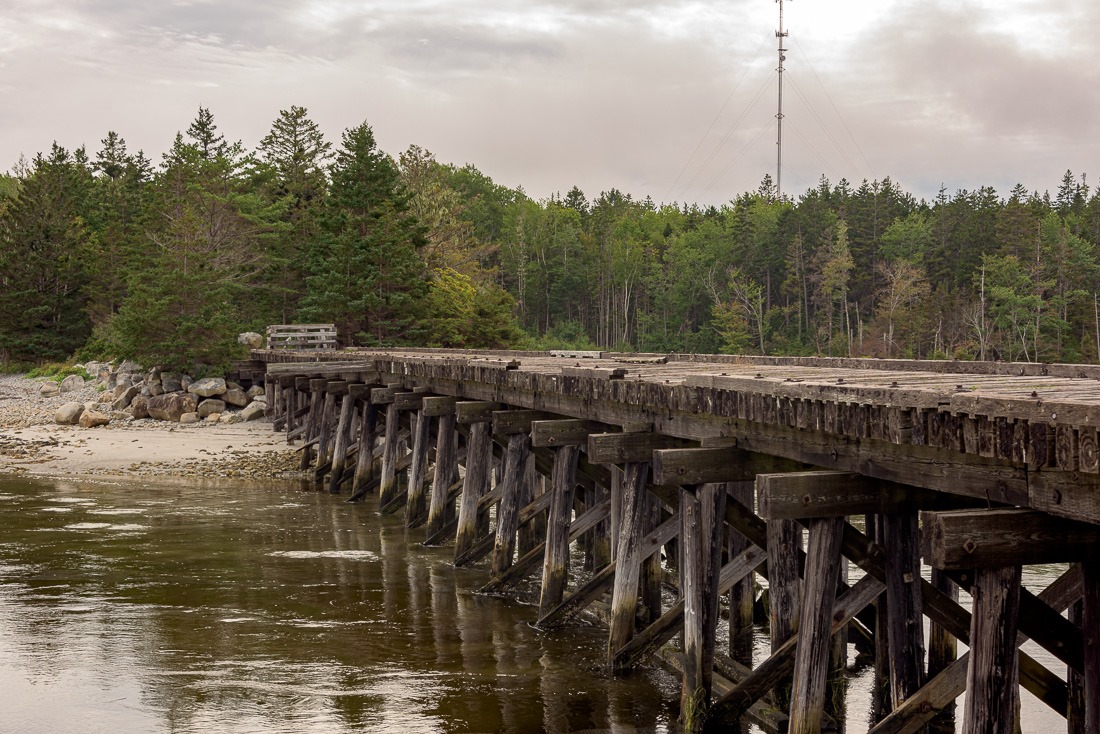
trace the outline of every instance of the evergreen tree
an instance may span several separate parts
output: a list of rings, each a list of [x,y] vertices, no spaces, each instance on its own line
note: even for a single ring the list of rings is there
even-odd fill
[[[89,240],[83,221],[89,172],[83,161],[55,143],[47,157],[39,154],[20,178],[16,197],[8,202],[0,215],[0,353],[7,359],[18,361],[63,360],[84,343],[90,332],[90,324],[85,311],[85,278],[81,266],[81,255]]]
[[[427,276],[418,253],[425,243],[423,229],[409,211],[408,195],[400,183],[397,167],[391,158],[377,148],[371,127],[365,123],[346,130],[331,170],[331,191],[323,214],[320,247],[309,267],[308,293],[303,300],[302,313],[305,319],[335,323],[345,343],[391,344],[416,340]]]

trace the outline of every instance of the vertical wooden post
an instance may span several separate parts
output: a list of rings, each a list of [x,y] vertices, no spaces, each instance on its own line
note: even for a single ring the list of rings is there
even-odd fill
[[[971,591],[973,598],[970,639],[971,646],[967,674],[966,712],[963,731],[967,734],[1014,734],[1018,719],[1018,655],[1016,646],[1020,590],[1021,566],[977,569]]]
[[[406,503],[405,523],[407,527],[412,527],[422,522],[427,503],[425,488],[425,478],[427,467],[430,438],[430,430],[431,418],[425,415],[424,410],[420,409],[416,413],[413,441],[412,458],[410,466],[408,491]]]
[[[395,404],[391,402],[386,406],[385,431],[381,467],[381,479],[379,491],[379,506],[383,507],[390,503],[397,492],[396,465],[398,458],[399,426],[399,412]]]
[[[268,410],[274,414],[277,419],[279,416],[279,398],[277,378],[265,374],[264,379],[264,391],[265,399]]]
[[[338,381],[326,381],[320,423],[319,440],[317,454],[317,473],[314,477],[314,484],[320,488],[323,478],[322,467],[330,461],[333,445],[333,424],[335,420],[335,402],[337,395],[334,389]]]
[[[352,494],[357,495],[366,489],[373,478],[374,468],[373,452],[376,440],[377,424],[377,408],[369,401],[369,390],[367,388],[361,411],[357,461],[352,483]]]
[[[825,710],[826,686],[828,676],[832,619],[841,559],[840,550],[844,524],[843,517],[810,520],[809,539],[795,661],[789,729],[790,734],[820,734]]]
[[[580,451],[579,446],[568,445],[555,448],[552,472],[551,500],[540,597],[539,614],[540,619],[562,600],[568,577],[569,545],[569,536],[576,485],[576,473]]]
[[[848,626],[844,627],[834,634],[830,643],[825,711],[841,724],[846,720],[847,671],[848,655]],[[842,554],[839,558],[837,578],[840,583],[849,584],[849,569],[848,560]],[[846,522],[848,518],[841,518]]]
[[[283,387],[282,393],[283,395],[285,424],[284,425],[288,444],[290,441],[290,435],[297,426],[298,422],[297,414],[298,410],[298,395],[293,379],[281,378],[280,383]]]
[[[1085,703],[1085,729],[1091,734],[1100,731],[1100,561],[1090,558],[1082,563],[1084,595],[1082,629],[1084,637],[1084,653],[1083,680]]]
[[[643,561],[641,580],[641,600],[644,610],[642,617],[644,624],[651,624],[661,617],[662,609],[663,568],[661,558],[661,551],[659,547],[655,552]],[[661,522],[661,508],[659,500],[650,493],[646,493],[646,509],[645,507],[642,534],[647,534],[657,529]]]
[[[609,489],[610,495],[610,508],[609,525],[611,560],[615,560],[617,555],[623,508],[623,469],[616,464],[609,467],[611,481]],[[591,570],[586,564],[586,570]]]
[[[436,454],[426,532],[429,537],[435,534],[450,520],[451,508],[447,500],[448,491],[458,476],[457,452],[458,436],[456,429],[456,417],[453,412],[448,415],[443,415],[438,418],[436,445]]]
[[[724,484],[707,484],[682,488],[680,495],[680,514],[682,551],[680,584],[684,601],[684,648],[680,719],[686,732],[700,731],[711,699],[718,609],[718,580],[721,563],[723,522],[727,492]]]
[[[873,724],[879,722],[893,711],[890,689],[890,662],[888,612],[887,594],[883,593],[874,601],[875,617],[874,642],[875,646],[874,675],[872,682],[872,694],[870,719]],[[885,547],[886,541],[883,532],[883,523],[881,515],[868,514],[867,519],[867,534],[878,546]]]
[[[1085,727],[1085,705],[1084,674],[1067,666],[1068,705],[1067,718],[1067,734],[1088,734]],[[1068,612],[1068,620],[1081,629],[1084,638],[1083,622],[1084,618],[1084,603],[1083,598],[1070,605]]]
[[[729,654],[734,660],[745,665],[752,665],[753,607],[754,600],[753,583],[753,574],[749,573],[743,580],[731,586],[728,599],[730,612],[729,627]],[[754,482],[736,482],[729,484],[729,497],[750,510],[754,509]],[[729,559],[733,559],[748,549],[750,542],[740,533],[732,528],[728,528],[727,553]]]
[[[957,639],[938,624],[931,621],[929,636],[928,663],[928,679],[931,680],[950,665],[957,660]],[[928,734],[954,734],[956,730],[955,719],[955,703],[951,702],[929,723]],[[931,584],[945,594],[953,601],[957,602],[959,597],[959,587],[939,569],[933,568],[931,572]]]
[[[612,590],[612,603],[608,647],[608,662],[613,666],[615,653],[633,637],[641,567],[640,549],[644,514],[646,506],[646,489],[650,468],[649,462],[632,462],[625,465],[622,486],[621,515],[616,553],[616,567]]]
[[[799,571],[799,551],[802,547],[802,528],[794,521],[772,519],[767,526],[767,535],[770,631],[772,652],[776,651],[796,632],[800,613],[801,585]],[[790,685],[789,680],[776,688],[777,705],[782,711],[789,708]]]
[[[344,389],[346,393],[342,395],[340,412],[333,455],[332,469],[329,484],[329,493],[338,493],[344,472],[348,449],[350,445],[349,438],[354,410],[355,399],[345,385]]]
[[[530,435],[526,433],[509,434],[503,469],[501,498],[497,510],[496,534],[492,562],[492,575],[498,577],[512,565],[516,544],[521,487],[524,481],[530,448]]]
[[[888,612],[887,616],[890,658],[891,699],[894,709],[923,685],[925,644],[924,645],[919,546],[918,539],[918,517],[916,512],[884,514],[880,516],[886,541],[886,555],[885,562]]]
[[[463,483],[456,534],[455,559],[467,552],[477,540],[478,524],[478,502],[488,487],[492,468],[492,449],[489,423],[485,422],[471,423],[467,445],[466,468]]]
[[[540,476],[537,471],[535,455],[529,451],[523,470],[520,486],[518,508],[522,509],[535,500],[539,493]],[[518,552],[521,557],[538,546],[543,540],[545,528],[545,518],[540,514],[518,529]]]
[[[308,469],[311,459],[311,449],[308,444],[319,435],[325,386],[327,385],[327,381],[323,379],[307,379],[310,396],[310,407],[307,419],[304,439],[307,445],[303,450],[300,465],[301,471]]]

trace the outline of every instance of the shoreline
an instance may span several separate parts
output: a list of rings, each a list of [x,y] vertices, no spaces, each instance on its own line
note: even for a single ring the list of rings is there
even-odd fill
[[[270,420],[264,419],[249,422],[184,424],[146,419],[91,428],[55,424],[52,419],[59,398],[41,398],[36,391],[43,381],[8,375],[0,379],[0,474],[14,476],[84,478],[165,478],[227,480],[266,480],[295,481],[302,476],[298,469],[299,454],[286,444],[284,434],[273,432]],[[59,399],[65,402],[81,397],[68,393]]]

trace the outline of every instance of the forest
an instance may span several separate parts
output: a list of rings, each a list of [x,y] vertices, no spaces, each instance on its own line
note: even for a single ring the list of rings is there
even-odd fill
[[[379,149],[369,124],[346,128],[338,144],[328,141],[303,107],[282,110],[255,151],[224,138],[210,110],[203,107],[156,164],[109,131],[95,153],[55,145],[0,177],[0,360],[12,366],[75,358],[121,357],[198,372],[218,370],[241,354],[236,335],[274,323],[333,322],[344,345],[488,348],[579,348],[639,351],[1095,362],[1100,351],[1100,193],[1068,169],[1052,195],[1018,185],[1004,195],[987,186],[918,200],[890,180],[821,182],[793,198],[778,198],[770,177],[720,207],[638,200],[613,188],[590,198],[576,186],[540,202],[496,182],[472,165],[448,165],[415,144],[395,157]]]

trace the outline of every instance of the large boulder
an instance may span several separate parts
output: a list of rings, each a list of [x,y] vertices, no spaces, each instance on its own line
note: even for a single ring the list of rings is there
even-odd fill
[[[265,390],[263,386],[255,385],[250,387],[246,393],[249,397],[254,398],[265,395]]]
[[[198,405],[197,410],[198,415],[204,418],[216,413],[223,413],[226,409],[226,402],[217,399],[210,398],[202,400]]]
[[[160,376],[160,383],[165,393],[181,391],[185,389],[182,385],[182,379],[183,375],[181,373],[167,372],[163,372]]]
[[[250,349],[263,349],[264,338],[261,334],[254,332],[246,332],[238,335],[238,343],[246,345]]]
[[[221,399],[226,403],[238,407],[243,407],[249,404],[251,400],[241,389],[231,389],[222,394]]]
[[[81,415],[84,411],[84,404],[77,402],[70,402],[59,407],[55,413],[55,423],[62,425],[76,425],[79,421]]]
[[[139,420],[149,418],[148,403],[149,397],[138,395],[132,401],[129,408],[134,419]]]
[[[227,388],[225,378],[211,377],[201,379],[190,384],[187,388],[187,392],[203,397],[214,397],[226,394]]]
[[[129,406],[135,398],[140,395],[141,389],[136,386],[131,386],[125,390],[122,394],[115,398],[111,404],[112,410],[121,410]]]
[[[253,402],[241,410],[238,415],[241,421],[250,421],[258,419],[264,416],[266,411],[266,406],[261,402]]]
[[[71,392],[82,389],[85,384],[84,378],[76,374],[65,377],[62,381],[59,388],[61,393]]]
[[[85,409],[81,414],[79,420],[79,425],[84,428],[89,428],[107,425],[110,421],[110,415],[96,410]]]
[[[51,380],[42,384],[39,390],[39,394],[43,397],[55,397],[60,394],[60,389],[58,384]]]
[[[187,393],[172,393],[152,397],[148,399],[147,408],[150,417],[161,420],[178,422],[184,413],[196,412],[197,402],[194,395]]]
[[[134,384],[128,376],[121,376],[116,381],[113,394],[115,398],[121,397],[127,390],[134,386]]]

